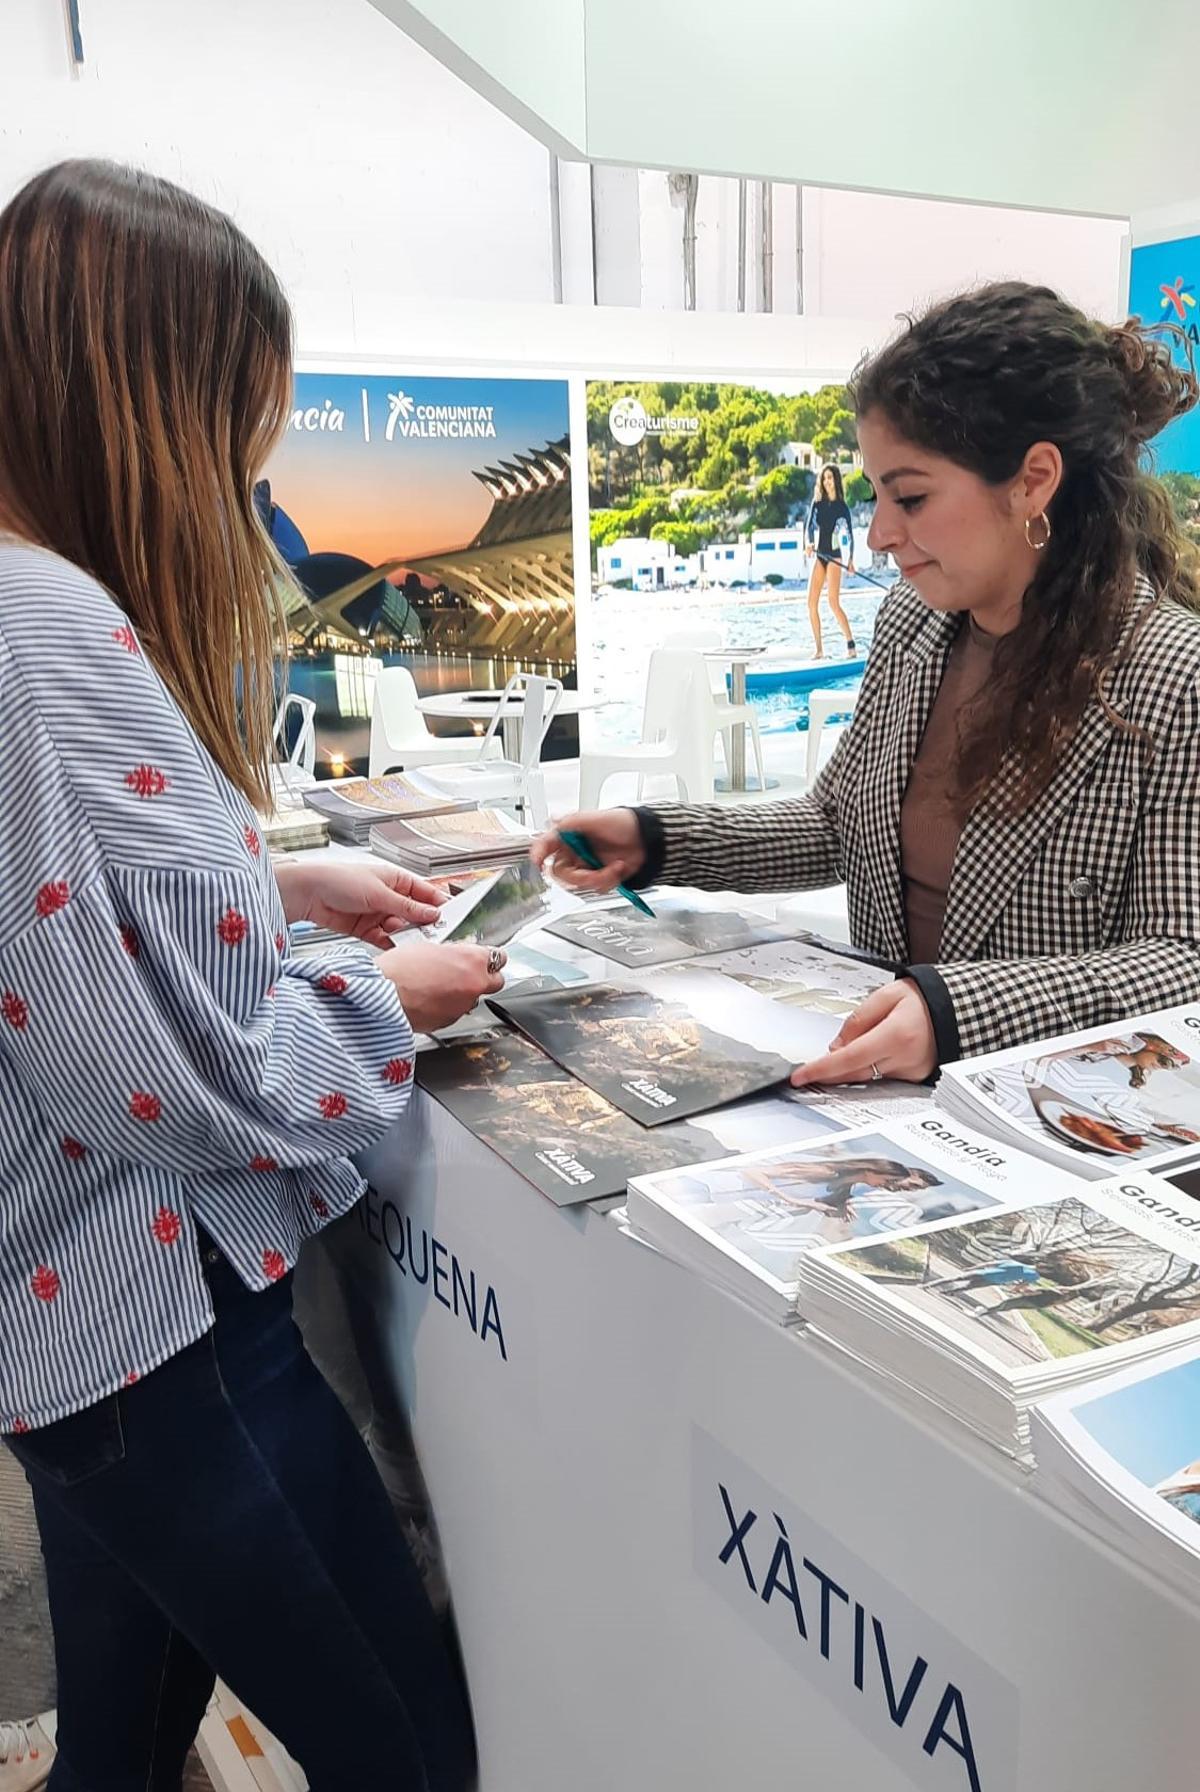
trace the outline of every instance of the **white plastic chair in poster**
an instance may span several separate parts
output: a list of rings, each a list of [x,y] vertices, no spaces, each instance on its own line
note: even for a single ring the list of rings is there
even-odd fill
[[[633,746],[580,755],[580,808],[598,807],[605,783],[615,773],[637,772],[639,799],[647,776],[674,777],[681,799],[697,803],[713,799],[713,740],[722,725],[709,688],[707,667],[699,650],[663,647],[652,651],[648,672],[641,741]]]
[[[479,748],[476,762],[423,770],[420,782],[438,792],[454,798],[469,798],[482,805],[497,804],[518,809],[528,823],[539,830],[547,825],[548,811],[541,754],[545,738],[563,695],[562,681],[519,672],[510,678]],[[519,706],[521,713],[520,751],[518,761],[489,757],[506,712]]]

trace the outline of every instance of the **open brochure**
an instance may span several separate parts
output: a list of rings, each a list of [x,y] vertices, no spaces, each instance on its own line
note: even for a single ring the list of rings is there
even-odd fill
[[[837,1122],[814,1111],[799,1110],[783,1096],[764,1095],[696,1118],[647,1130],[566,1071],[517,1031],[499,1027],[422,1055],[417,1059],[416,1081],[488,1147],[558,1206],[623,1195],[630,1176],[689,1164],[772,1137],[821,1137],[838,1132]]]
[[[877,988],[893,980],[893,973],[851,955],[817,946],[802,938],[775,939],[719,952],[700,960],[704,968],[711,968],[780,1003],[819,1011],[841,1018],[848,1015]]]
[[[1048,1400],[1030,1414],[1040,1490],[1149,1571],[1194,1597],[1200,1590],[1200,1341],[1151,1362],[1117,1372],[1083,1388]]]
[[[1047,1200],[1031,1167],[1023,1202],[967,1218],[943,1220],[882,1239],[840,1246],[802,1260],[796,1308],[804,1319],[892,1378],[934,1398],[1001,1447],[1024,1454],[1028,1447],[1026,1411],[1034,1401],[1200,1335],[1200,1235],[1128,1197],[1058,1177],[1061,1192]]]
[[[493,999],[488,1006],[584,1083],[647,1127],[681,1119],[785,1083],[794,1067],[825,1051],[838,1025],[834,1017],[781,1006],[713,971],[677,966],[560,993]]]
[[[1032,1151],[1080,1175],[1095,1178],[1111,1177],[1122,1162],[1148,1167],[1188,1146],[1200,1146],[1200,1004],[1191,1004],[967,1060],[944,1067],[938,1088],[938,1103],[967,1122]]]
[[[905,1233],[926,1222],[968,1216],[1021,1199],[1052,1194],[1065,1179],[1019,1152],[1004,1150],[930,1109],[924,1116],[871,1127],[812,1142],[799,1128],[791,1143],[631,1180],[627,1202],[630,1225],[650,1242],[779,1320],[793,1319],[803,1260],[817,1248]]]

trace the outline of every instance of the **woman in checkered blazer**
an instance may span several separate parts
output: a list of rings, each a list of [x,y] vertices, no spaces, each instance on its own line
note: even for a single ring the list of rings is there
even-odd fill
[[[1197,401],[1197,380],[1162,330],[1096,324],[1047,289],[1009,281],[937,305],[858,371],[853,385],[864,464],[878,497],[869,545],[892,555],[902,576],[882,606],[854,719],[809,795],[743,809],[665,804],[573,816],[562,824],[586,832],[605,867],[590,873],[550,834],[534,854],[574,888],[608,889],[620,878],[753,892],[846,884],[853,943],[894,962],[903,974],[858,1007],[827,1056],[797,1071],[794,1081],[849,1081],[882,1074],[920,1080],[951,1059],[1200,997],[1200,586],[1164,492],[1138,465],[1144,444]]]

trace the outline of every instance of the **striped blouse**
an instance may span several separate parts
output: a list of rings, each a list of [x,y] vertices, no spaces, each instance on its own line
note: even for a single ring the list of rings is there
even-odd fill
[[[43,1426],[136,1381],[209,1329],[213,1319],[195,1240],[200,1222],[249,1286],[259,1289],[288,1272],[304,1239],[358,1200],[364,1182],[347,1155],[377,1140],[404,1109],[411,1090],[412,1035],[393,987],[365,959],[290,957],[280,896],[252,809],[216,767],[141,650],[131,625],[100,586],[72,565],[45,551],[0,542],[0,1330],[0,1434]]]

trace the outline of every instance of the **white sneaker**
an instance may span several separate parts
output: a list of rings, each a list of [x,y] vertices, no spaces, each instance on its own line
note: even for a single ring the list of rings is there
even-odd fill
[[[56,1753],[53,1737],[56,1728],[53,1715],[49,1713],[21,1722],[0,1722],[0,1792],[33,1792],[44,1785],[49,1776]]]

